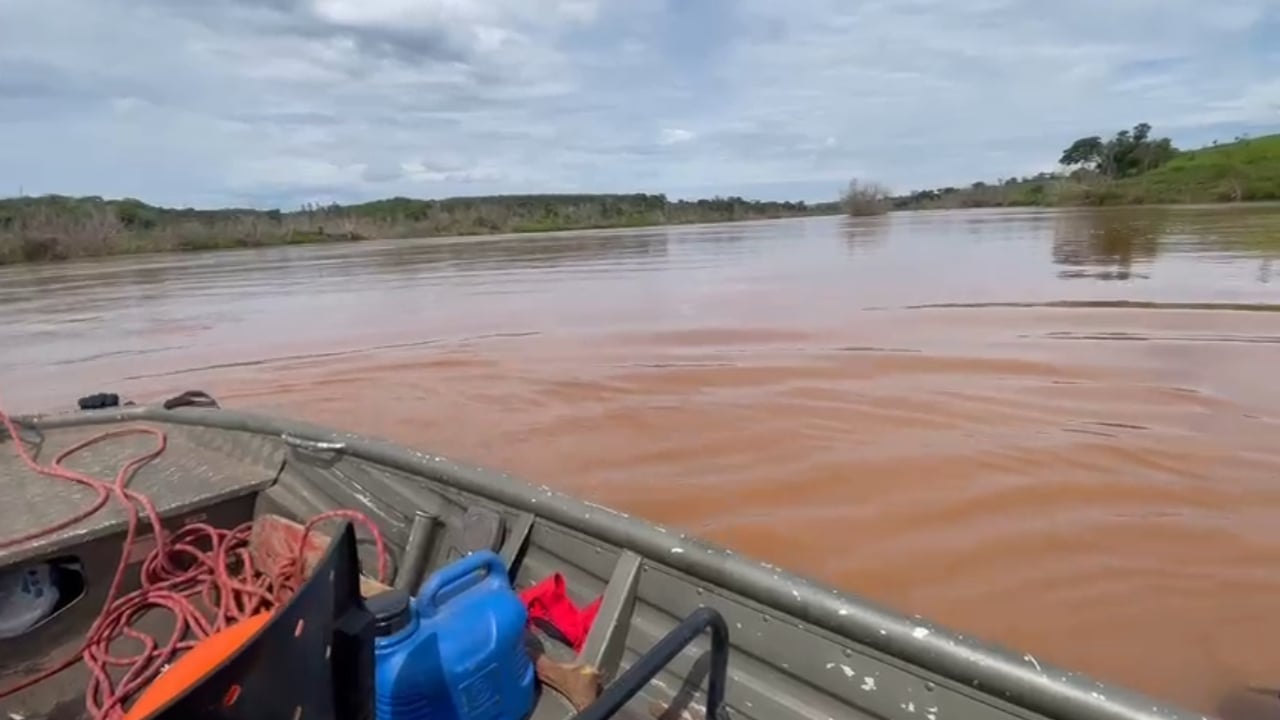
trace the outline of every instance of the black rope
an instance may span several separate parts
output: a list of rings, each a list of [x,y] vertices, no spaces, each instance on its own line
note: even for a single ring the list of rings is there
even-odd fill
[[[197,390],[191,390],[164,401],[163,406],[165,409],[170,410],[181,407],[220,408],[219,404],[214,398],[203,391]]]

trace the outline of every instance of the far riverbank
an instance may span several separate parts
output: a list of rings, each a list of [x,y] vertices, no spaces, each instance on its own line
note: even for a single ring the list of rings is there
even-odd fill
[[[291,212],[235,208],[208,210],[162,208],[131,199],[109,200],[98,197],[43,196],[0,199],[0,265],[155,252],[208,250],[380,239],[415,238],[642,227],[827,215],[839,213],[837,203],[754,201],[736,197],[670,201],[662,194],[601,195],[513,195],[422,200],[397,198],[352,205],[306,206]]]

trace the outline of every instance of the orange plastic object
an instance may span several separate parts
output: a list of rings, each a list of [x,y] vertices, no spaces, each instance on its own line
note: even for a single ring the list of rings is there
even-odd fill
[[[146,720],[189,688],[196,684],[225,661],[249,640],[267,623],[271,616],[269,611],[251,617],[210,636],[191,649],[153,682],[143,693],[125,716],[125,720]],[[224,701],[227,705],[234,705],[238,695],[238,687],[234,686],[228,688]]]

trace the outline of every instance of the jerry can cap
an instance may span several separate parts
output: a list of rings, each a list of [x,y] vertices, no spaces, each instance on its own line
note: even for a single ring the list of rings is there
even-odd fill
[[[374,633],[376,637],[385,637],[397,633],[409,624],[411,617],[410,595],[402,589],[390,589],[368,598],[365,602],[367,610],[374,615]]]

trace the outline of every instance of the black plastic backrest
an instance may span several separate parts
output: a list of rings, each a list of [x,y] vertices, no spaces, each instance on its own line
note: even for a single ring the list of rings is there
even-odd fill
[[[356,536],[350,523],[345,523],[308,580],[259,633],[198,684],[153,716],[154,720],[373,720],[373,615],[365,608],[360,592]]]

